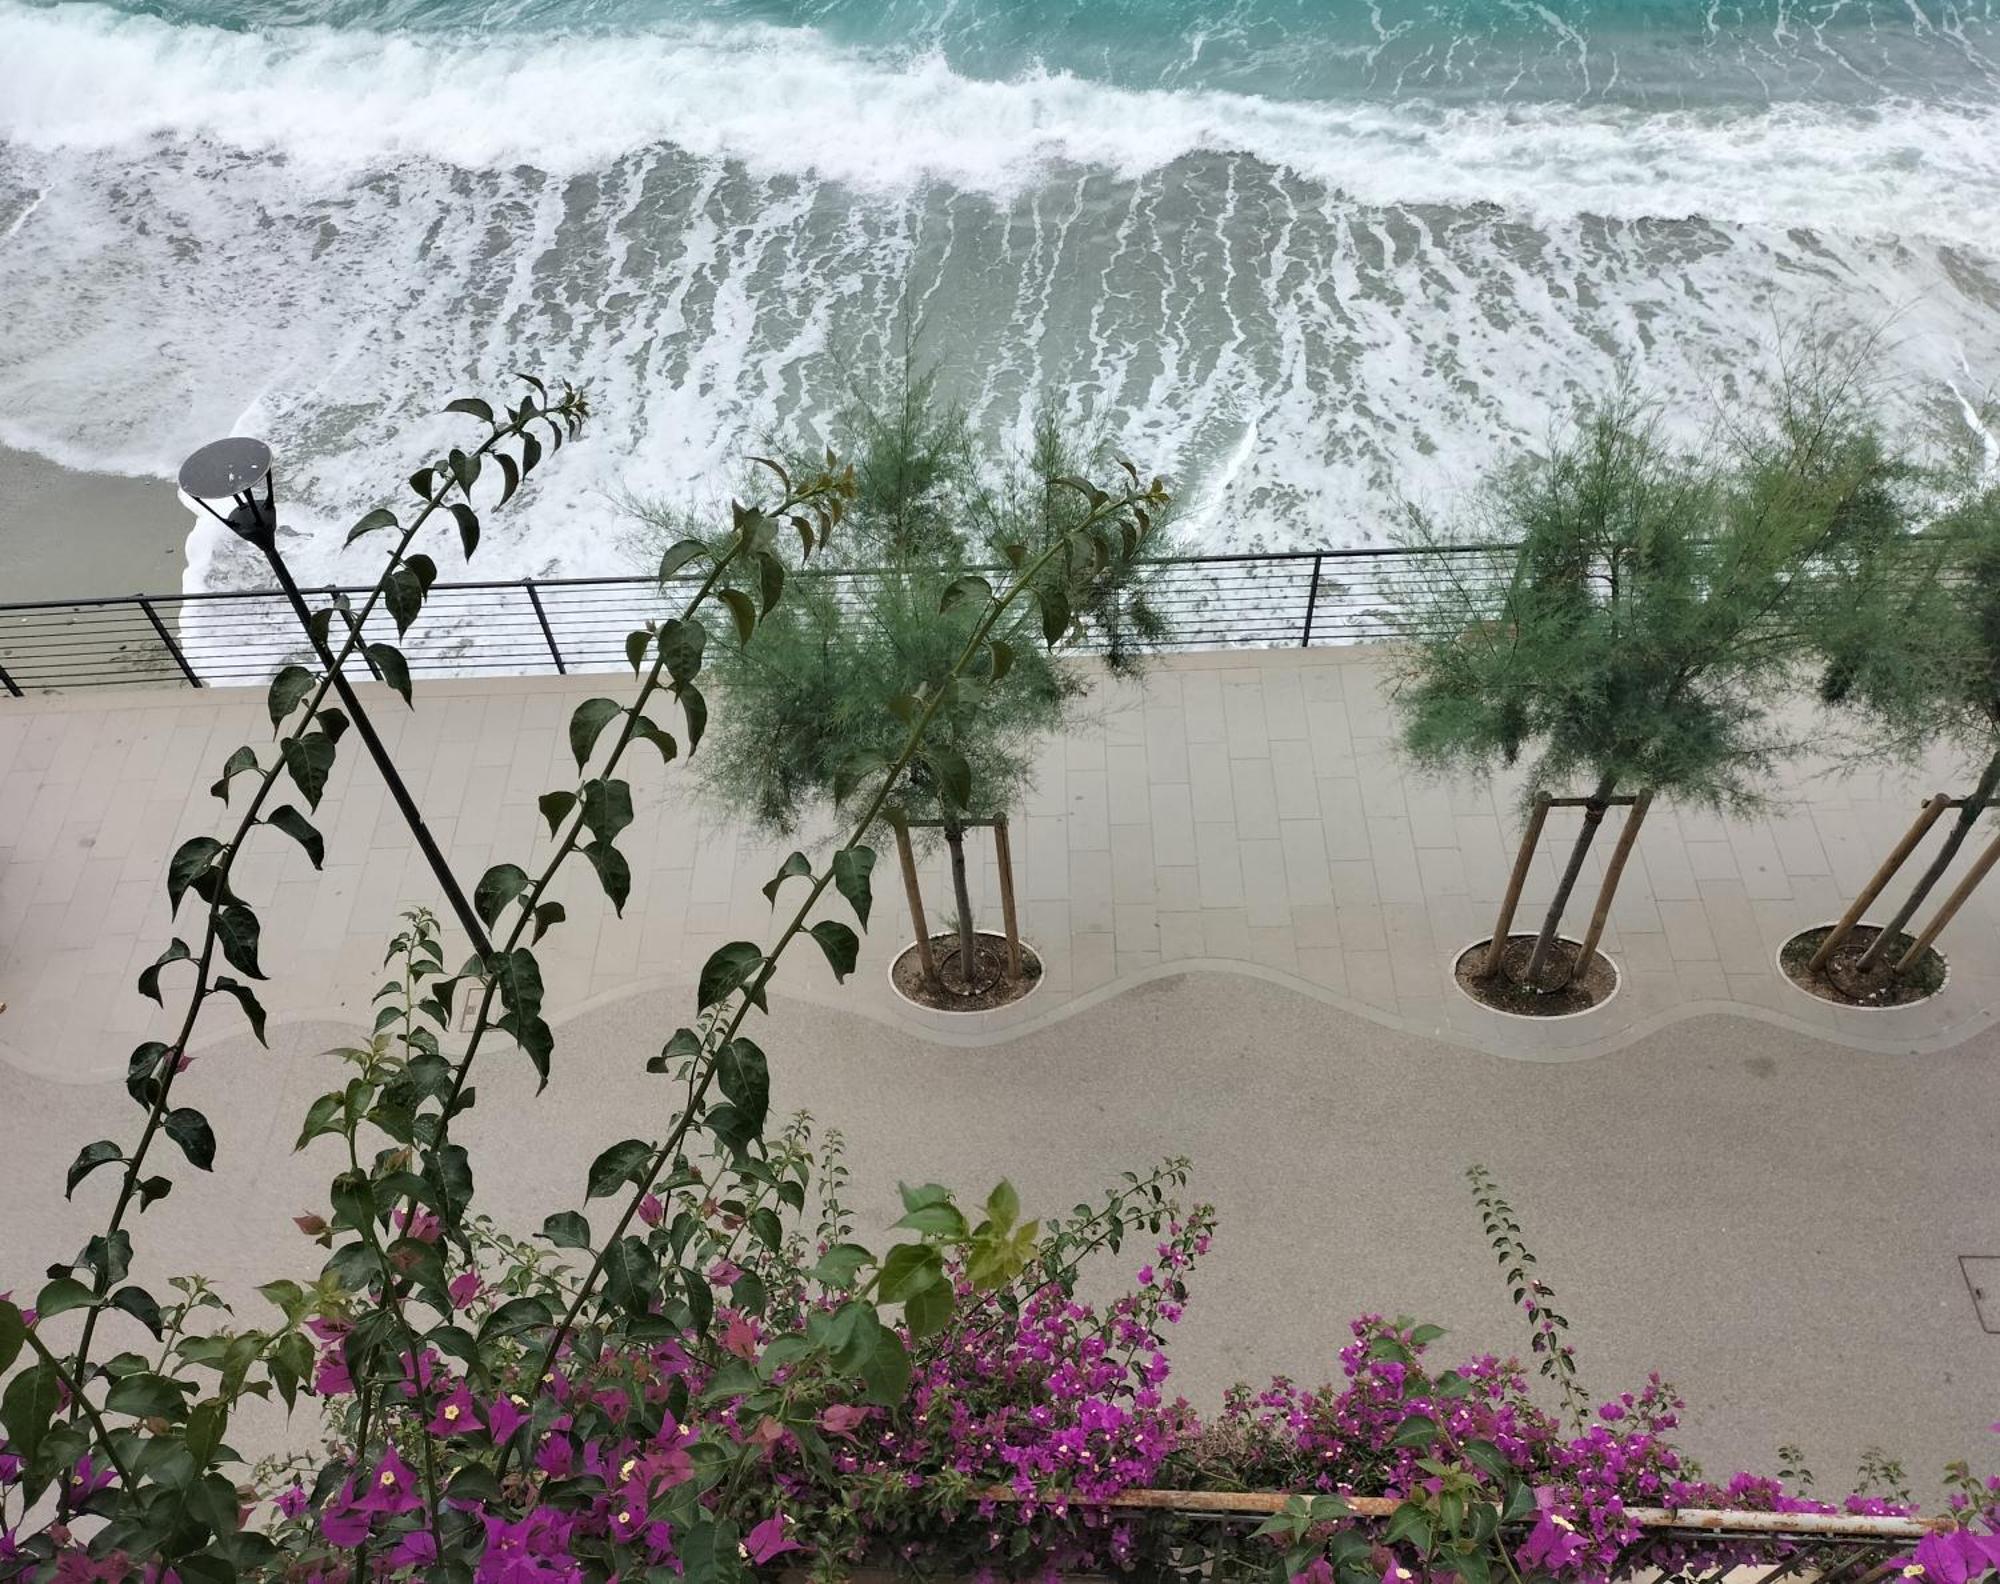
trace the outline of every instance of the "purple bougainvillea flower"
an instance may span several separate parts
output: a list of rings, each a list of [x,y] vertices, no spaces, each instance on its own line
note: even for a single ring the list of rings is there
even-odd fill
[[[1980,1577],[1995,1567],[2000,1560],[2000,1536],[1978,1533],[1968,1528],[1930,1532],[1918,1543],[1913,1564],[1919,1569],[1923,1584],[1967,1584],[1967,1580]]]
[[[392,1568],[422,1567],[434,1564],[438,1560],[435,1538],[427,1528],[417,1528],[403,1535],[389,1554],[388,1560]]]
[[[721,1337],[724,1350],[746,1360],[755,1361],[759,1350],[759,1339],[757,1329],[746,1317],[739,1313],[730,1311]]]
[[[418,1210],[413,1216],[408,1209],[398,1209],[393,1216],[394,1224],[410,1237],[425,1242],[437,1242],[441,1232],[441,1222],[434,1213]]]
[[[485,1428],[480,1416],[478,1402],[462,1381],[451,1394],[442,1401],[427,1428],[432,1434],[446,1436],[468,1434]]]
[[[412,1510],[421,1505],[416,1475],[392,1447],[369,1477],[366,1487],[354,1504],[356,1511],[386,1514],[398,1514]]]
[[[487,1411],[487,1428],[497,1446],[506,1444],[521,1425],[527,1421],[528,1415],[516,1399],[503,1395],[495,1398]]]
[[[664,1207],[661,1201],[653,1194],[649,1192],[642,1197],[638,1211],[640,1219],[649,1227],[658,1227],[664,1218]]]
[[[849,1404],[833,1404],[824,1409],[818,1417],[818,1424],[821,1429],[832,1435],[852,1438],[854,1429],[867,1418],[867,1409]]]
[[[329,1544],[344,1549],[358,1545],[368,1537],[372,1520],[368,1513],[359,1509],[355,1499],[355,1481],[350,1477],[319,1516],[320,1531]]]
[[[708,1280],[714,1285],[725,1288],[732,1287],[742,1278],[743,1270],[729,1259],[718,1259],[707,1272]]]
[[[287,1519],[297,1519],[309,1506],[309,1497],[300,1484],[295,1481],[274,1499],[274,1504],[279,1512]]]
[[[320,1357],[313,1384],[314,1393],[324,1397],[351,1394],[354,1390],[352,1378],[340,1349],[335,1347],[329,1349]]]
[[[805,1549],[785,1536],[786,1517],[779,1512],[752,1528],[738,1549],[747,1559],[760,1566],[785,1553]]]
[[[484,1288],[478,1271],[467,1271],[453,1279],[447,1288],[450,1301],[455,1309],[462,1309],[475,1302]]]
[[[99,1469],[88,1454],[79,1458],[64,1481],[67,1497],[72,1502],[79,1502],[114,1483],[115,1473],[110,1467]]]
[[[9,1485],[19,1481],[24,1464],[21,1458],[10,1451],[0,1450],[0,1486]],[[7,1444],[0,1440],[0,1449],[5,1449]]]
[[[1290,1576],[1290,1584],[1333,1584],[1334,1576],[1330,1563],[1323,1557],[1317,1559],[1303,1570]]]

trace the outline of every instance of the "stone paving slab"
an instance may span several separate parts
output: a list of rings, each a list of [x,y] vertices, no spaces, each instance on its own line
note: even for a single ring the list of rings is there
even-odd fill
[[[1733,819],[1657,806],[1643,829],[1604,940],[1623,977],[1611,1003],[1571,1020],[1513,1019],[1470,1003],[1450,982],[1451,959],[1489,931],[1521,825],[1514,784],[1418,780],[1396,754],[1379,650],[1353,648],[1169,657],[1136,682],[1102,686],[1084,723],[1040,754],[1037,782],[1014,826],[1023,931],[1048,966],[1042,987],[1016,1007],[970,1017],[908,1007],[887,986],[886,963],[912,932],[886,851],[857,982],[839,990],[815,952],[795,952],[781,971],[787,994],[837,1003],[955,1046],[1002,1042],[1144,981],[1190,968],[1255,970],[1380,1024],[1499,1056],[1546,1061],[1596,1057],[1691,1014],[1730,1012],[1869,1051],[1923,1051],[1949,1047],[1992,1023],[2000,966],[2000,886],[1975,899],[1943,940],[1954,969],[1944,993],[1921,1006],[1880,1012],[1826,1007],[1787,984],[1773,960],[1790,933],[1836,916],[1930,791],[1957,784],[1952,769],[1800,777],[1764,816]],[[132,982],[171,934],[162,879],[166,854],[185,836],[224,829],[226,816],[206,790],[232,747],[270,741],[261,692],[153,690],[0,703],[0,1042],[0,1061],[58,1081],[93,1082],[122,1073],[131,1043],[157,1033],[160,1016]],[[571,918],[541,946],[551,1011],[561,1013],[691,975],[718,944],[775,932],[760,888],[790,847],[824,848],[824,830],[776,843],[744,832],[703,804],[697,775],[639,756],[630,768],[640,817],[622,840],[635,874],[626,920],[614,920],[582,864],[560,884]],[[316,875],[289,840],[265,834],[237,868],[238,889],[263,907],[273,1017],[353,1017],[370,990],[400,907],[440,901],[372,767],[350,738],[320,813],[329,861]],[[622,677],[427,682],[414,715],[380,687],[363,691],[467,889],[490,863],[509,858],[531,869],[548,844],[535,797],[574,781],[564,724],[581,697],[623,692]],[[1524,898],[1521,928],[1550,893],[1575,812],[1555,812]],[[973,891],[984,921],[998,925],[997,880],[983,843]],[[1592,855],[1571,922],[1580,928],[1611,840]],[[940,856],[928,857],[923,882],[933,909],[949,896]]]

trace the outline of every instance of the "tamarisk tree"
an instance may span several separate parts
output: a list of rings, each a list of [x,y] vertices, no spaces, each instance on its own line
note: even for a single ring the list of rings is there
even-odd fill
[[[1059,641],[1088,632],[1113,670],[1127,670],[1162,628],[1146,597],[1140,547],[1152,545],[1167,497],[1122,464],[1133,504],[1118,534],[1074,537],[1109,499],[1051,417],[1039,420],[1030,452],[988,484],[961,410],[935,396],[932,377],[906,367],[880,399],[856,402],[838,426],[853,448],[856,497],[827,561],[832,574],[806,580],[765,622],[756,644],[724,649],[715,670],[733,699],[709,767],[709,784],[724,802],[766,829],[790,833],[811,809],[844,805],[919,707],[936,705],[925,748],[886,809],[894,824],[939,826],[949,857],[960,978],[971,990],[978,958],[965,843],[969,825],[1005,817],[1031,783],[1035,744],[1061,727],[1088,690],[1085,673],[1052,653]],[[975,668],[952,679],[948,670],[1003,571],[1039,568]]]
[[[1544,982],[1558,930],[1611,799],[1622,790],[1706,808],[1740,810],[1761,802],[1768,774],[1790,744],[1769,709],[1812,650],[1828,593],[1815,568],[1856,564],[1895,527],[1894,471],[1844,384],[1787,386],[1767,410],[1699,455],[1666,444],[1649,410],[1627,394],[1583,413],[1551,450],[1491,480],[1483,523],[1445,535],[1423,514],[1412,512],[1410,540],[1423,570],[1398,597],[1397,624],[1407,643],[1394,684],[1404,749],[1422,769],[1486,771],[1527,758],[1526,799],[1584,786],[1584,816],[1535,939],[1524,982],[1534,990],[1561,988]],[[1498,971],[1503,943],[1496,941],[1486,972]]]
[[[1945,506],[1925,523],[1923,534],[1901,537],[1890,552],[1849,568],[1837,598],[1827,601],[1822,697],[1862,718],[1871,755],[1907,759],[1942,743],[1981,767],[1930,862],[1855,964],[1857,974],[1875,970],[1949,870],[1982,813],[2000,796],[2000,486],[1989,479],[1959,477],[1931,481]]]

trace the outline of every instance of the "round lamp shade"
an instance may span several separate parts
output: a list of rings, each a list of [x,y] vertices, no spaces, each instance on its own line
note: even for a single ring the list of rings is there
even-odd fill
[[[210,443],[190,455],[181,466],[178,479],[180,489],[196,500],[216,500],[237,496],[261,483],[271,470],[273,454],[265,443],[250,437],[232,437]]]

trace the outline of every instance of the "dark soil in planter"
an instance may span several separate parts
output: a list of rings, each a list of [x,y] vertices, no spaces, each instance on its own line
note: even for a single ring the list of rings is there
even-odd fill
[[[970,1012],[993,1009],[1020,1000],[1036,987],[1043,975],[1043,965],[1034,950],[1023,941],[1020,948],[1022,971],[1018,978],[1009,978],[1005,937],[981,931],[976,934],[977,955],[969,980],[962,967],[959,936],[954,932],[932,936],[931,945],[944,993],[925,980],[915,942],[894,961],[891,981],[898,992],[913,1003],[933,1009]]]
[[[1464,993],[1486,1006],[1508,1013],[1529,1016],[1560,1016],[1585,1011],[1606,1001],[1617,987],[1617,969],[1601,952],[1594,952],[1589,963],[1573,971],[1581,944],[1558,936],[1543,969],[1541,988],[1532,987],[1524,981],[1536,937],[1531,934],[1509,935],[1498,975],[1487,977],[1481,974],[1489,942],[1483,940],[1462,954],[1454,966],[1455,980]]]
[[[1838,1005],[1875,1008],[1902,1006],[1928,999],[1942,989],[1949,971],[1945,958],[1930,947],[1906,975],[1895,975],[1892,969],[1913,942],[1911,936],[1899,931],[1881,961],[1864,974],[1855,966],[1881,932],[1878,926],[1864,924],[1856,925],[1818,973],[1809,969],[1810,960],[1834,926],[1820,925],[1792,937],[1780,952],[1780,965],[1792,982],[1816,997]]]

